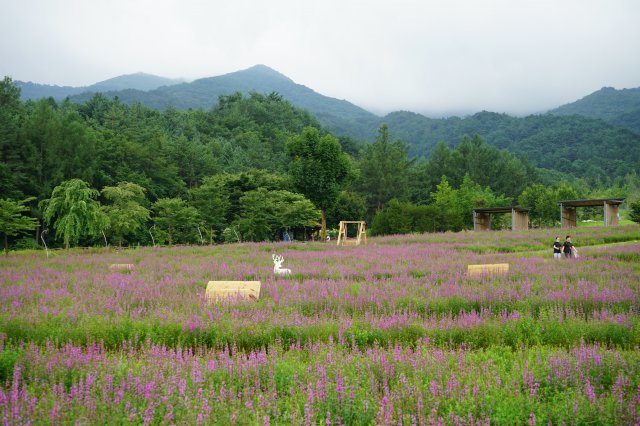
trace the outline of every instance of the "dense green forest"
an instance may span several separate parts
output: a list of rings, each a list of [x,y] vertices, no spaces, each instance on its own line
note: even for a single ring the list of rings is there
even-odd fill
[[[570,115],[580,115],[585,117],[601,119],[611,124],[632,130],[636,133],[640,134],[640,88],[623,89],[619,90],[609,87],[605,87],[575,102],[561,106],[549,112],[552,114],[565,116]]]
[[[409,157],[431,156],[439,142],[444,142],[451,148],[457,147],[465,135],[471,137],[478,135],[488,144],[511,152],[526,159],[534,166],[540,169],[540,179],[546,183],[558,182],[557,171],[570,178],[582,178],[592,186],[618,185],[627,174],[640,169],[640,89],[619,90],[604,88],[582,99],[554,110],[547,114],[518,117],[488,112],[482,112],[463,118],[456,117],[433,119],[416,113],[400,111],[379,117],[346,101],[324,96],[263,65],[256,65],[248,69],[180,84],[170,80],[142,74],[118,77],[69,93],[71,101],[81,104],[90,102],[96,91],[102,91],[106,97],[130,105],[138,103],[159,110],[174,108],[182,112],[200,108],[207,111],[216,106],[219,96],[229,96],[239,92],[246,96],[253,92],[267,94],[275,92],[295,106],[308,111],[326,129],[338,137],[348,137],[358,141],[371,142],[380,126],[386,124],[390,133],[407,144]],[[23,90],[22,97],[36,100],[48,92],[56,99],[63,100],[61,88],[27,85],[20,83]]]
[[[323,96],[304,86],[295,83],[287,77],[265,66],[254,66],[249,69],[215,77],[200,79],[193,82],[162,87],[148,91],[130,89],[107,92],[105,96],[118,99],[126,104],[140,103],[155,109],[174,108],[181,111],[197,108],[211,109],[220,96],[227,96],[238,91],[246,95],[254,90],[259,93],[276,92],[295,106],[309,111],[324,128],[336,135],[367,142],[375,138],[377,129],[385,123],[393,135],[407,144],[409,157],[430,156],[440,142],[445,142],[451,149],[460,144],[464,136],[478,135],[488,144],[511,152],[526,159],[537,168],[557,171],[575,178],[583,178],[591,185],[608,186],[620,181],[627,174],[640,169],[640,133],[636,122],[640,122],[638,90],[606,91],[597,92],[575,103],[563,107],[549,114],[515,117],[504,114],[482,112],[463,118],[455,117],[435,119],[411,112],[397,111],[380,118],[346,101]],[[92,98],[93,93],[84,93],[72,97],[73,102],[86,103]],[[557,173],[541,171],[541,179],[546,182],[557,181]]]
[[[522,118],[488,112],[481,112],[466,118],[431,119],[414,113],[398,112],[384,118],[396,136],[410,144],[410,155],[420,156],[431,154],[439,142],[445,141],[449,146],[456,146],[460,141],[461,135],[479,135],[489,144],[523,157],[539,168],[558,171],[572,177],[585,179],[592,185],[611,185],[628,174],[640,169],[640,134],[597,120],[580,116],[533,115]],[[555,174],[551,173],[551,178],[555,180]]]
[[[7,247],[33,247],[45,241],[51,246],[169,244],[275,240],[287,237],[299,239],[315,238],[324,220],[331,231],[340,220],[367,220],[372,234],[457,230],[472,228],[471,208],[524,204],[533,208],[530,216],[535,226],[552,226],[557,223],[557,200],[591,196],[638,196],[639,178],[631,169],[620,169],[616,180],[579,179],[567,172],[537,169],[530,160],[489,144],[480,136],[462,137],[453,148],[442,140],[427,156],[413,157],[409,146],[383,123],[374,138],[361,143],[348,138],[336,138],[308,112],[297,108],[277,93],[221,96],[212,108],[181,111],[171,108],[156,110],[138,103],[130,105],[97,93],[84,103],[48,99],[20,101],[20,90],[8,77],[0,82],[0,231]],[[594,147],[593,156],[606,155]],[[599,215],[586,210],[585,215]]]
[[[276,92],[297,107],[307,110],[336,135],[344,135],[364,139],[374,136],[376,127],[380,124],[379,117],[347,101],[324,96],[303,85],[297,84],[286,76],[264,65],[257,65],[247,69],[218,76],[198,79],[189,83],[169,85],[151,90],[145,90],[132,86],[126,90],[110,89],[103,94],[110,98],[118,97],[121,102],[128,104],[138,103],[161,110],[170,106],[179,110],[184,110],[200,108],[207,110],[213,107],[220,96],[226,96],[239,92],[245,95],[255,92],[265,94]],[[84,103],[92,97],[93,93],[86,92],[70,97],[73,102]]]

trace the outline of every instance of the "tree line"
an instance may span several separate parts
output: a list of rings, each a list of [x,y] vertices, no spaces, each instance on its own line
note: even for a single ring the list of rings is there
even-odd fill
[[[0,82],[0,229],[6,247],[34,247],[46,239],[54,246],[109,244],[122,245],[179,244],[275,240],[288,235],[300,239],[324,237],[326,230],[335,228],[340,220],[367,220],[371,234],[469,229],[471,225],[471,208],[519,204],[532,205],[532,223],[542,226],[554,225],[558,215],[548,207],[559,200],[603,193],[619,196],[638,192],[638,176],[628,175],[623,185],[596,189],[577,179],[569,179],[559,174],[553,185],[542,185],[540,171],[523,157],[488,145],[479,136],[465,137],[455,149],[441,142],[429,157],[409,158],[407,144],[392,138],[386,125],[382,125],[375,140],[363,142],[333,136],[307,112],[296,108],[276,93],[221,96],[213,109],[180,111],[170,108],[160,111],[139,104],[127,105],[99,94],[82,104],[48,99],[20,102],[20,91],[8,77]]]
[[[433,119],[409,112],[394,112],[384,118],[396,136],[410,145],[409,155],[430,156],[439,142],[445,142],[451,147],[458,145],[462,135],[479,135],[490,145],[527,158],[539,171],[539,180],[547,185],[555,182],[558,170],[569,179],[579,178],[592,187],[622,186],[626,175],[640,169],[640,135],[631,128],[618,127],[613,123],[578,115],[562,116],[547,114],[518,117],[484,111],[465,118],[454,117],[439,119]]]

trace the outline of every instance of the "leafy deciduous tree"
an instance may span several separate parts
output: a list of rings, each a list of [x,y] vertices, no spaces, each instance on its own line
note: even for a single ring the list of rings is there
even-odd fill
[[[524,189],[518,198],[518,203],[522,206],[531,208],[529,215],[532,223],[538,226],[553,226],[559,221],[559,209],[558,202],[561,200],[577,199],[577,193],[570,185],[565,182],[561,182],[557,187],[547,187],[540,184],[533,184]]]
[[[473,217],[472,212],[474,208],[485,207],[503,207],[511,204],[511,200],[504,196],[496,196],[488,186],[484,188],[479,184],[472,180],[469,174],[465,174],[463,181],[456,193],[457,197],[457,211],[461,216],[464,228],[469,229],[473,228]]]
[[[152,209],[155,213],[153,220],[158,227],[167,233],[168,244],[172,245],[174,241],[185,242],[193,241],[196,234],[198,224],[199,216],[198,210],[194,207],[188,206],[185,201],[179,198],[161,198],[152,205]]]
[[[201,186],[191,189],[189,193],[191,200],[191,204],[197,208],[203,222],[209,229],[209,238],[210,244],[213,243],[214,236],[216,232],[221,233],[227,222],[226,217],[230,206],[229,195],[225,184],[226,180],[219,176],[205,178]]]
[[[341,220],[354,221],[364,220],[366,213],[366,202],[364,197],[356,193],[347,191],[342,191],[339,195],[336,203],[328,212],[327,223],[329,227],[336,228]]]
[[[244,195],[241,199],[242,213],[238,219],[237,224],[244,239],[254,241],[272,240],[278,231],[284,231],[292,229],[315,226],[320,218],[320,213],[312,203],[302,195],[281,190],[269,191],[263,188],[259,188]]]
[[[116,186],[108,186],[102,189],[101,194],[112,204],[102,206],[104,212],[109,220],[109,231],[116,239],[121,247],[124,237],[133,233],[139,230],[145,222],[149,220],[150,214],[149,210],[142,205],[146,200],[144,192],[144,188],[136,184],[128,182],[121,182]]]
[[[556,197],[556,192],[551,188],[546,187],[540,184],[534,184],[529,186],[522,192],[518,198],[518,203],[524,207],[530,207],[529,217],[532,223],[539,226],[552,225],[559,219],[559,210]]]
[[[351,164],[347,155],[343,153],[339,140],[328,134],[322,137],[316,128],[306,127],[301,134],[288,140],[284,148],[291,161],[289,171],[295,188],[313,202],[321,211],[322,224],[321,237],[323,241],[326,236],[326,211],[334,205],[340,192],[352,174]]]
[[[413,231],[414,213],[415,206],[407,201],[400,201],[396,199],[392,199],[385,207],[377,211],[372,224],[372,235],[384,235],[408,233]]]
[[[630,203],[629,212],[629,219],[635,222],[640,224],[640,199],[639,199]]]

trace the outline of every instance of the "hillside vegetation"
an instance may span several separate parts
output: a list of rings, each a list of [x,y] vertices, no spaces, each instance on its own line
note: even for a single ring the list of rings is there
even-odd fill
[[[247,69],[219,76],[199,79],[192,82],[163,87],[148,91],[130,89],[116,92],[110,90],[104,94],[109,97],[118,97],[121,102],[129,104],[136,102],[161,110],[170,107],[181,110],[202,108],[206,110],[215,106],[220,96],[228,96],[237,92],[247,95],[253,92],[264,94],[276,93],[296,106],[309,111],[321,122],[337,134],[361,137],[373,136],[377,127],[375,115],[346,101],[324,96],[303,85],[297,84],[282,74],[264,65],[257,65]],[[73,101],[82,103],[91,98],[90,92],[71,97]],[[352,134],[352,130],[359,128],[364,125],[364,132],[358,129],[357,134]]]
[[[640,169],[640,135],[624,129],[596,120],[578,116],[533,115],[522,118],[511,117],[505,114],[482,112],[466,118],[430,119],[415,113],[397,112],[383,118],[396,137],[408,143],[411,156],[431,155],[438,142],[443,141],[450,146],[456,146],[461,141],[461,135],[479,135],[489,144],[526,158],[537,167],[554,170],[564,174],[587,179],[592,182],[611,183],[611,178],[620,177]]]
[[[1,218],[5,247],[31,247],[42,242],[42,231],[53,245],[162,244],[274,240],[287,237],[311,239],[320,222],[333,229],[341,219],[366,220],[371,225],[370,235],[472,229],[472,208],[517,205],[532,207],[530,218],[535,226],[553,226],[558,222],[557,201],[585,197],[637,197],[640,187],[634,165],[638,163],[637,144],[626,145],[624,154],[617,146],[615,137],[634,135],[609,126],[611,140],[583,147],[570,137],[579,129],[601,121],[555,117],[516,119],[501,114],[481,113],[467,119],[448,119],[462,129],[495,129],[493,145],[480,136],[463,137],[450,145],[440,141],[427,157],[413,158],[410,146],[387,125],[380,125],[375,136],[362,145],[350,138],[336,138],[307,111],[295,107],[279,93],[220,96],[213,108],[181,111],[174,108],[155,109],[136,103],[130,105],[97,93],[81,105],[67,100],[59,103],[52,99],[20,102],[20,90],[8,78],[1,81],[0,200],[13,215]],[[584,210],[579,218],[601,220],[602,211]],[[544,149],[541,133],[555,140],[554,148]],[[573,127],[544,127],[553,120],[560,124],[573,123]],[[532,146],[526,150],[513,140],[520,137]],[[432,126],[446,141],[447,128]],[[508,224],[496,217],[495,229]],[[78,204],[86,207],[81,212],[69,207]],[[418,115],[396,115],[422,121]],[[527,160],[528,150],[538,155]],[[34,237],[23,236],[35,229]],[[536,162],[549,168],[535,167]]]
[[[550,111],[551,114],[564,116],[569,115],[579,115],[587,117],[600,119],[617,126],[629,129],[640,134],[640,88],[636,88],[617,90],[610,87],[605,87],[572,103],[564,105]]]
[[[454,148],[464,137],[478,135],[487,143],[525,158],[536,167],[556,171],[565,175],[585,179],[591,184],[607,185],[640,168],[640,89],[619,90],[604,88],[576,102],[563,106],[544,115],[534,115],[522,118],[488,112],[483,112],[462,118],[457,117],[434,119],[410,112],[400,111],[379,117],[346,101],[323,96],[264,65],[258,65],[245,70],[180,84],[170,80],[142,74],[118,77],[86,88],[68,88],[74,90],[66,92],[75,103],[87,103],[96,91],[104,91],[106,96],[127,104],[139,103],[158,110],[171,109],[184,110],[201,108],[207,110],[216,106],[219,96],[228,96],[238,92],[246,96],[253,92],[266,95],[274,93],[313,115],[320,124],[335,135],[366,142],[373,140],[379,127],[386,124],[393,135],[408,145],[408,156],[413,157],[430,156],[440,141]],[[67,88],[52,87],[50,95],[59,100]],[[31,85],[23,85],[23,97],[34,98]],[[548,179],[557,179],[552,172]]]
[[[180,80],[166,78],[144,73],[136,73],[134,74],[124,75],[105,80],[88,86],[79,87],[48,85],[29,82],[16,81],[16,85],[21,89],[21,99],[26,100],[34,100],[51,97],[56,100],[62,100],[68,97],[85,93],[92,93],[124,90],[131,89],[145,91],[152,90],[162,86],[168,86],[180,83]]]

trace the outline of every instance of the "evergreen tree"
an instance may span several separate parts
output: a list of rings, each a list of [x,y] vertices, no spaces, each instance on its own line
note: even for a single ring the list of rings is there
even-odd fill
[[[23,204],[33,199],[33,198],[25,200],[18,201],[7,199],[0,199],[0,232],[4,237],[4,249],[6,254],[8,254],[8,237],[12,236],[16,236],[34,229],[37,227],[37,220],[22,214],[30,209]]]
[[[433,202],[432,204],[436,213],[436,231],[444,231],[448,230],[459,231],[464,228],[464,221],[463,212],[457,199],[457,192],[449,183],[446,177],[443,176],[440,183],[437,185],[436,190],[432,195]]]
[[[390,142],[387,124],[379,128],[377,140],[372,144],[368,145],[361,151],[359,164],[360,170],[360,175],[356,185],[362,194],[366,194],[368,202],[368,212],[372,215],[374,211],[382,209],[387,202],[393,198],[402,199],[406,198],[408,191],[408,173],[410,163],[407,158],[407,146],[400,141]]]
[[[19,198],[25,196],[26,183],[28,179],[28,172],[23,168],[27,158],[27,154],[18,139],[23,113],[23,107],[20,101],[20,90],[9,77],[5,77],[0,83],[0,194],[6,197]]]

